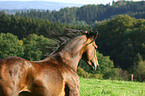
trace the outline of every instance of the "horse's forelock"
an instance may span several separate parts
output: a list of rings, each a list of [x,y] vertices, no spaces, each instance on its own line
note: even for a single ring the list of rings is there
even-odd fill
[[[87,38],[94,39],[96,39],[98,34],[98,31],[94,32],[93,31],[86,33]]]
[[[94,32],[86,33],[86,37],[87,37],[89,42],[87,43],[89,44],[93,42],[94,42],[98,35],[98,31],[96,32]]]

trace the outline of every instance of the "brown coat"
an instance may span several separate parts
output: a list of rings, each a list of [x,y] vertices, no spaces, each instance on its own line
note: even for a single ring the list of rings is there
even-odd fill
[[[85,60],[92,68],[96,69],[98,63],[96,55],[95,45],[96,44],[91,42],[97,37],[93,34],[92,36],[83,35],[75,38],[71,41],[62,49],[58,52],[47,58],[41,61],[29,61],[25,59],[18,57],[10,57],[0,60],[0,96],[18,96],[20,93],[24,95],[27,93],[23,91],[25,91],[29,92],[31,96],[65,96],[63,95],[72,96],[79,96],[79,92],[80,86],[79,76],[77,74],[77,69],[78,63],[81,58]]]

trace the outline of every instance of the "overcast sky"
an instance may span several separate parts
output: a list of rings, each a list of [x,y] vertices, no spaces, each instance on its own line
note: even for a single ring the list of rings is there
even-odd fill
[[[112,1],[119,1],[117,0],[0,0],[1,1],[45,1],[58,2],[68,3],[81,4],[105,4],[112,3]],[[130,1],[145,1],[145,0],[127,0]]]

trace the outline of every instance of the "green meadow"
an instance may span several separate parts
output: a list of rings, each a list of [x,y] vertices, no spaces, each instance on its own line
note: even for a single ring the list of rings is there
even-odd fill
[[[80,77],[80,96],[145,96],[145,82],[138,82],[126,81],[110,80],[105,80],[93,79],[89,79]]]

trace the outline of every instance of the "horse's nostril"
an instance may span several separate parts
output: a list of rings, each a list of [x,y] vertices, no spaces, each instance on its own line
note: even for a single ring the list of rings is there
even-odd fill
[[[97,66],[96,62],[91,61],[92,65],[92,67],[95,71],[97,67]]]

